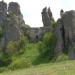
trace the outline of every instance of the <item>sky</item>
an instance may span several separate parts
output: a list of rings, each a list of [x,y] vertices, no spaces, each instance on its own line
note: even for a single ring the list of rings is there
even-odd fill
[[[25,23],[31,26],[32,27],[39,27],[43,26],[41,14],[43,8],[47,6],[48,7],[50,7],[53,14],[54,19],[57,20],[60,16],[60,10],[63,9],[65,11],[71,10],[75,10],[75,6],[74,8],[75,4],[75,0],[3,0],[8,3],[13,1],[14,2],[18,2],[20,4],[20,8],[23,15],[23,17],[25,21]]]

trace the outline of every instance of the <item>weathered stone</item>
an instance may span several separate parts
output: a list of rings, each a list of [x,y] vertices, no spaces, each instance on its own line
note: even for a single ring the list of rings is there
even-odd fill
[[[4,48],[5,46],[5,24],[6,26],[5,22],[7,18],[7,4],[5,2],[1,1],[0,4],[0,26],[2,29],[2,36],[0,38],[0,49]]]
[[[48,14],[51,21],[55,21],[54,20],[50,7],[48,9]]]
[[[55,55],[58,56],[62,54],[64,49],[64,41],[63,37],[64,39],[63,32],[63,27],[62,20],[60,19],[58,19],[57,24],[58,24],[56,28],[55,33],[57,40],[56,46],[55,49]]]
[[[60,12],[60,17],[62,18],[64,14],[64,12],[62,8]]]
[[[18,41],[20,38],[21,32],[20,27],[22,23],[21,22],[23,21],[23,17],[22,19],[19,15],[21,15],[20,8],[18,4],[19,3],[12,2],[10,4],[9,2],[8,13],[8,14],[6,22],[7,26],[5,26],[6,31],[5,32],[6,40],[9,41],[7,40],[14,41]]]
[[[75,11],[71,10],[73,11],[68,11],[64,13],[66,14],[64,14],[62,19],[63,21],[65,33],[65,45],[66,49],[70,50],[69,51],[69,58],[71,59],[75,59],[75,47],[74,49],[75,41]]]
[[[4,53],[7,53],[7,44],[11,41],[16,42],[18,45],[18,43],[20,39],[21,35],[23,35],[22,32],[23,32],[22,29],[25,25],[25,23],[23,19],[23,17],[21,13],[19,4],[15,2],[13,2],[9,3],[8,10],[7,12],[7,4],[5,2],[1,1],[0,4],[0,25],[3,29],[3,35],[0,39],[0,49],[3,49]]]
[[[20,7],[18,3],[16,2],[10,2],[9,5],[8,10],[9,14],[21,15],[19,14],[21,14],[20,9]]]
[[[49,32],[50,32],[50,28],[48,27],[38,27],[36,28],[26,28],[28,35],[28,36],[30,40],[30,42],[36,42],[42,39],[42,38],[44,34],[44,33]]]
[[[51,25],[51,21],[47,10],[47,7],[45,7],[42,12],[42,22],[43,20],[44,27],[46,27]]]
[[[60,55],[64,52],[65,46],[65,36],[64,25],[62,20],[63,14],[64,16],[64,12],[61,8],[60,15],[61,19],[60,17],[57,21],[57,26],[55,32],[55,36],[56,34],[57,41],[55,49],[55,53],[58,57]]]
[[[7,4],[5,2],[1,1],[0,4],[0,25],[2,25],[6,19],[7,15]]]

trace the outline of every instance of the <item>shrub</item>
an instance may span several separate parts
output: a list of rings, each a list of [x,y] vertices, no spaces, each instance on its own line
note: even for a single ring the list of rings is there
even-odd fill
[[[0,56],[0,67],[4,67],[9,65],[11,62],[11,57],[10,57],[7,55],[5,55],[1,53]]]
[[[53,33],[49,32],[47,34],[46,32],[44,36],[43,37],[42,43],[41,41],[39,44],[39,48],[38,46],[39,50],[40,54],[41,52],[41,56],[46,57],[48,58],[48,56],[50,61],[54,56],[54,50],[56,43],[56,38]]]
[[[54,22],[52,22],[52,27],[55,28],[57,27],[57,22],[52,21]]]
[[[7,51],[8,55],[13,55],[17,50],[17,46],[16,42],[12,41],[9,41],[7,45]]]
[[[20,42],[20,48],[23,48],[25,46],[27,46],[25,45],[29,43],[29,42],[28,38],[26,36],[22,36],[20,39],[19,44]]]
[[[18,57],[20,56],[17,57],[13,57],[12,59],[12,63],[10,64],[8,68],[12,70],[23,68],[27,68],[31,66],[31,64],[29,60],[24,57]]]
[[[29,41],[27,37],[26,36],[22,36],[20,39],[18,47],[19,53],[20,54],[21,54],[25,51],[27,44],[28,46]]]

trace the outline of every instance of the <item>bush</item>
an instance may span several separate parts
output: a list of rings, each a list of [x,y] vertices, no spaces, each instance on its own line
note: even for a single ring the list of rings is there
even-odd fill
[[[23,46],[27,46],[25,45],[29,43],[29,42],[28,38],[26,36],[22,36],[20,39],[20,43],[19,41],[20,45],[20,48],[25,47]]]
[[[41,56],[46,57],[48,58],[48,56],[50,61],[54,56],[54,50],[56,43],[56,38],[53,33],[49,32],[47,33],[45,33],[45,35],[43,37],[42,43],[41,41],[38,46],[39,51],[41,54]]]
[[[12,41],[9,41],[7,45],[7,51],[8,55],[13,55],[16,51],[17,53],[17,46],[16,42]]]
[[[8,68],[12,70],[24,68],[27,68],[31,66],[31,64],[29,60],[23,57],[18,57],[20,56],[17,57],[13,57],[12,59],[12,63],[10,64]]]
[[[27,37],[26,36],[22,36],[20,39],[18,47],[19,52],[17,53],[22,54],[24,52],[25,52],[26,47],[29,43],[29,41]]]
[[[57,22],[52,21],[54,22],[52,22],[52,27],[55,28],[57,27]]]
[[[11,57],[10,57],[7,55],[5,55],[1,53],[0,56],[0,67],[4,67],[9,65],[12,61],[11,62]]]

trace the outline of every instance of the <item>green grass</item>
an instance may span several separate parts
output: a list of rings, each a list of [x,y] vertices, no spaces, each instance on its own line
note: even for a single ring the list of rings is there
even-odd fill
[[[75,61],[63,61],[65,62],[54,63],[44,64],[34,67],[26,69],[21,69],[12,71],[8,71],[1,73],[0,74],[1,75],[75,75]]]

